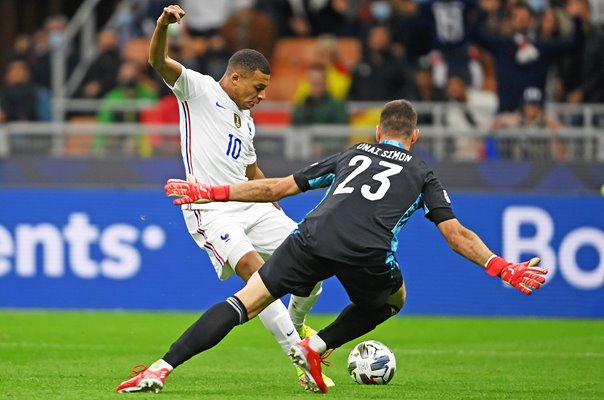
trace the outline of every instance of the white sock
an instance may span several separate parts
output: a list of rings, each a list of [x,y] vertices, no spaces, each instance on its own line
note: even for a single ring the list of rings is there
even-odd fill
[[[326,343],[318,336],[320,335],[315,335],[309,338],[309,346],[318,353],[321,354],[325,353],[327,349]]]
[[[297,329],[301,327],[304,323],[306,315],[308,314],[318,299],[322,291],[322,282],[319,282],[313,289],[311,293],[308,297],[301,297],[292,295],[288,306],[288,311],[292,321]]]
[[[263,324],[271,333],[285,352],[288,353],[292,346],[301,340],[291,320],[287,310],[281,300],[276,300],[266,308],[258,315]]]
[[[174,370],[173,369],[173,367],[165,361],[163,359],[159,359],[161,360],[158,360],[149,366],[149,370],[155,371],[158,370],[166,368],[167,369],[170,371]]]

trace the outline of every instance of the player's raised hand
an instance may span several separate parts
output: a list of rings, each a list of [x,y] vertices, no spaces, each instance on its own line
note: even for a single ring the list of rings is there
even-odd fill
[[[495,256],[487,264],[486,272],[492,276],[499,276],[503,281],[519,290],[524,294],[531,295],[535,289],[539,289],[541,285],[545,283],[546,279],[545,276],[548,272],[547,268],[538,267],[540,260],[538,257],[532,258],[531,260],[521,263],[512,263],[500,257]]]
[[[164,8],[162,15],[158,18],[157,23],[160,25],[168,25],[174,23],[180,23],[182,18],[186,13],[180,6],[176,5],[171,5]]]
[[[214,201],[229,201],[230,186],[211,186],[197,181],[193,175],[187,174],[187,180],[175,179],[169,179],[164,187],[167,197],[179,197],[172,202],[176,205],[195,203],[206,203]]]

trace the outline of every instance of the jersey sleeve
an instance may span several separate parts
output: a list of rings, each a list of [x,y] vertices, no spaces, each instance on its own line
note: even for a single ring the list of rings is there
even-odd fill
[[[249,143],[249,144],[244,151],[248,161],[248,165],[250,165],[256,162],[257,162],[257,156],[255,148],[252,141],[252,143]]]
[[[316,189],[330,186],[334,182],[335,177],[337,162],[340,154],[335,154],[311,165],[299,171],[294,174],[294,179],[299,188],[303,192],[312,189]]]
[[[173,92],[178,99],[183,101],[192,99],[203,95],[215,81],[212,77],[200,73],[183,67],[180,75],[173,86],[166,84]]]
[[[429,171],[424,181],[423,200],[423,204],[425,216],[437,225],[444,221],[455,218],[455,216],[451,207],[451,202],[446,190],[443,187],[432,171]]]

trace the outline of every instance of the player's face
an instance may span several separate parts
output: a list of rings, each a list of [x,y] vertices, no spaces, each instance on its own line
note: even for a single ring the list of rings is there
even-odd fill
[[[236,99],[234,99],[239,108],[243,110],[251,109],[252,108],[266,98],[266,89],[270,80],[270,75],[265,74],[258,70],[254,71],[254,73],[240,74],[235,85],[235,93]]]

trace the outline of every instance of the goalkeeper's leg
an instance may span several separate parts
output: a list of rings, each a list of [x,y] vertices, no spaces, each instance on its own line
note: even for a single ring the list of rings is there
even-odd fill
[[[371,331],[377,326],[398,313],[404,305],[406,294],[404,282],[397,291],[389,296],[386,304],[380,305],[370,305],[366,306],[354,304],[348,305],[340,314],[336,320],[322,330],[316,335],[310,338],[310,347],[321,354],[328,349],[335,349],[350,341],[355,339]]]

